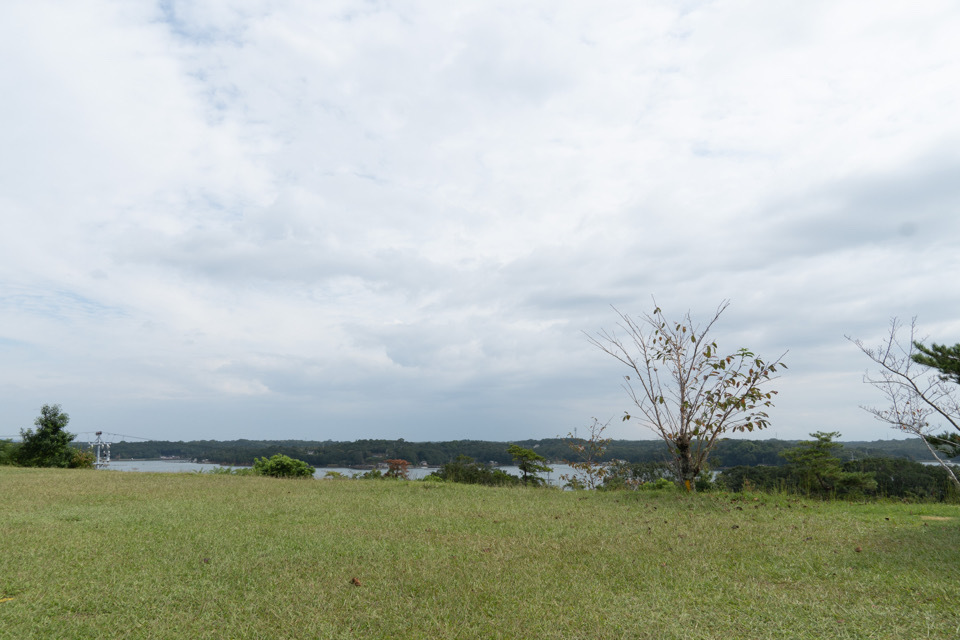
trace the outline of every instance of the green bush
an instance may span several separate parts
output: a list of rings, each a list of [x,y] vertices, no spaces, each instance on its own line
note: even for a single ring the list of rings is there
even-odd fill
[[[609,465],[602,485],[597,489],[606,490],[632,490],[647,484],[656,483],[660,480],[666,480],[671,483],[676,482],[676,474],[671,464],[667,462],[659,462],[653,461],[647,462],[631,463],[621,460],[616,460]]]
[[[294,459],[282,454],[276,454],[268,459],[265,457],[256,459],[253,468],[254,474],[282,478],[312,478],[315,472],[315,468],[300,460]]]
[[[16,462],[18,443],[15,443],[10,440],[0,440],[0,465],[14,465]]]
[[[481,463],[477,463],[468,456],[460,455],[452,462],[446,464],[440,469],[431,473],[427,478],[435,478],[439,480],[461,483],[494,486],[507,486],[518,485],[521,481],[519,477],[507,473],[499,469],[495,469]]]
[[[212,475],[223,475],[244,476],[259,475],[254,469],[249,467],[245,468],[216,467],[200,472]]]
[[[876,493],[881,496],[923,501],[957,501],[957,492],[946,471],[942,467],[925,465],[915,461],[899,458],[876,457],[844,462],[843,472],[865,472],[874,474],[877,484]],[[960,471],[960,467],[953,466],[956,473]]]
[[[67,467],[72,468],[81,468],[90,469],[94,468],[95,459],[94,454],[90,451],[72,447],[71,457]]]
[[[677,483],[662,477],[654,481],[641,484],[638,489],[642,491],[674,491],[677,487]]]

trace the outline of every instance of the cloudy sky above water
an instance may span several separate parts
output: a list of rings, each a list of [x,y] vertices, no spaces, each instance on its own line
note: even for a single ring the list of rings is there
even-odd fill
[[[800,438],[814,430],[839,430],[847,440],[899,437],[858,407],[883,400],[860,380],[869,363],[843,336],[880,341],[892,316],[917,317],[922,335],[951,344],[960,341],[960,39],[960,7],[954,2],[767,1],[531,2],[81,1],[7,0],[0,13],[0,437],[30,426],[43,403],[62,403],[75,432],[103,431],[156,439],[511,439],[552,437],[612,416],[612,436],[638,438],[650,435],[618,418],[631,404],[619,384],[625,369],[590,345],[583,333],[615,326],[613,306],[632,315],[652,310],[652,295],[669,316],[707,319],[724,298],[732,301],[713,335],[724,350],[745,346],[770,359],[787,350],[788,371],[771,386],[780,392],[767,437]]]

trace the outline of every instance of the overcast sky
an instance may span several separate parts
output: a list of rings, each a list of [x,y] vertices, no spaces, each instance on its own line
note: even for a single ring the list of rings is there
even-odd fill
[[[879,342],[891,317],[917,317],[921,333],[939,342],[960,342],[960,6],[956,2],[770,1],[477,2],[4,0],[0,10],[0,437],[30,426],[43,403],[62,403],[74,432],[104,431],[154,439],[516,439],[553,437],[612,416],[611,436],[647,438],[650,434],[618,417],[632,405],[620,385],[625,369],[589,344],[584,334],[616,325],[611,305],[633,316],[652,309],[653,295],[668,317],[707,319],[724,298],[732,301],[713,334],[723,351],[747,347],[769,359],[789,350],[771,427],[762,437],[801,438],[815,430],[838,430],[846,440],[901,437],[859,408],[883,399],[860,380],[869,363],[843,335]]]

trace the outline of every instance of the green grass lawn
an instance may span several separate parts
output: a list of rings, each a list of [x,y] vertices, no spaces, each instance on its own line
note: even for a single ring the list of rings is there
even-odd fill
[[[254,477],[0,468],[0,638],[724,638],[960,638],[960,507],[949,505],[823,503],[784,496],[654,493],[593,493],[393,481],[288,480]]]

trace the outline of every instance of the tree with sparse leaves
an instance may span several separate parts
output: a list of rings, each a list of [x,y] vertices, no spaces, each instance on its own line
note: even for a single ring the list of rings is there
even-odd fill
[[[848,337],[866,356],[878,366],[878,371],[864,373],[863,381],[881,390],[889,403],[886,408],[862,407],[875,417],[901,431],[920,437],[927,446],[930,453],[945,470],[959,490],[960,480],[943,458],[960,455],[960,404],[955,383],[960,385],[960,345],[950,347],[934,344],[928,348],[916,336],[916,318],[911,321],[906,340],[901,340],[902,323],[896,318],[892,318],[885,340],[877,348],[868,348],[861,340]]]
[[[628,367],[631,373],[625,376],[625,388],[636,407],[635,413],[625,412],[624,421],[635,418],[663,439],[673,457],[678,477],[688,490],[692,490],[697,476],[705,470],[708,456],[722,435],[731,432],[751,432],[769,427],[769,417],[765,410],[772,406],[776,391],[763,389],[778,370],[787,366],[782,363],[783,355],[772,361],[765,361],[744,347],[728,355],[721,355],[717,343],[709,338],[711,330],[730,302],[722,301],[709,322],[702,326],[694,324],[689,312],[678,322],[668,321],[654,300],[654,312],[633,318],[614,308],[619,318],[618,330],[587,334],[591,343]]]
[[[588,428],[589,437],[585,439],[577,437],[569,432],[565,442],[572,452],[576,455],[576,459],[567,461],[568,465],[576,470],[575,474],[563,474],[559,478],[566,482],[566,486],[573,489],[596,489],[602,485],[607,474],[607,464],[601,461],[612,439],[603,437],[603,433],[609,425],[609,419],[606,423],[602,423],[594,417],[592,423]]]

